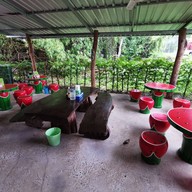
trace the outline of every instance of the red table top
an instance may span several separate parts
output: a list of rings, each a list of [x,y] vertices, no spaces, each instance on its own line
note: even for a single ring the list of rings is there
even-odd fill
[[[167,114],[168,116],[168,120],[172,126],[173,126],[177,129],[185,134],[192,135],[192,108],[174,108],[170,110],[169,110]]]
[[[6,84],[1,88],[0,89],[0,93],[7,92],[11,91],[16,90],[18,89],[18,85],[16,84]]]
[[[173,85],[164,83],[154,82],[149,82],[145,84],[145,87],[152,90],[156,90],[162,92],[172,92],[176,87]]]

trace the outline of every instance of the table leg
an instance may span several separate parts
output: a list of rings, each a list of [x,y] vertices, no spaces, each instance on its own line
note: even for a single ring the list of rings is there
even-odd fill
[[[178,150],[178,154],[181,159],[190,164],[192,164],[192,136],[189,136],[185,134],[183,134],[183,139],[181,148]]]
[[[8,110],[12,108],[10,99],[10,95],[9,92],[3,92],[5,93],[0,93],[0,111],[3,111]]]
[[[77,113],[73,112],[66,118],[61,118],[63,119],[57,118],[53,118],[55,119],[51,120],[51,126],[53,127],[57,127],[61,128],[61,132],[66,134],[77,133],[77,127],[76,118],[76,114]]]
[[[154,101],[154,108],[162,108],[162,102],[164,97],[164,93],[162,92],[156,91],[152,91],[152,97]]]

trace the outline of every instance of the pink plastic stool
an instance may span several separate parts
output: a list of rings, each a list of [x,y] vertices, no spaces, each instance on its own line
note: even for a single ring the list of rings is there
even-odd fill
[[[141,91],[137,89],[132,89],[134,90],[130,90],[130,101],[134,102],[138,102],[138,101],[140,97],[142,92]]]
[[[21,108],[22,109],[26,107],[27,106],[31,105],[32,101],[32,96],[28,95],[26,96],[21,96],[17,98],[17,102]]]
[[[140,96],[139,103],[140,112],[145,114],[149,114],[151,109],[153,108],[154,104],[154,100],[151,98],[146,96],[142,96],[141,98]]]
[[[183,107],[188,108],[190,108],[190,101],[186,99],[179,98],[175,98],[173,101],[173,108]]]
[[[161,113],[154,113],[150,114],[149,118],[149,122],[151,129],[156,131],[162,134],[166,134],[165,133],[168,129],[170,127],[170,123],[169,123],[167,118],[167,114]]]
[[[59,89],[59,85],[55,83],[53,83],[49,85],[49,89],[51,90],[51,93],[57,92]]]
[[[17,99],[17,97],[22,96],[28,95],[27,94],[25,90],[17,90],[15,91],[14,91],[13,95],[15,99],[16,101]]]

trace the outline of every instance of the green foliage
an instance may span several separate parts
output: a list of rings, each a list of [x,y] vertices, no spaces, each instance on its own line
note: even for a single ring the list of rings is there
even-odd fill
[[[22,51],[24,49],[25,51],[26,47],[25,49],[25,43],[23,41],[12,38],[7,38],[6,36],[2,35],[0,35],[0,60],[11,61],[14,59],[15,59],[15,54]]]
[[[77,59],[79,58],[77,57],[83,56],[89,58],[90,56],[92,45],[92,43],[91,38],[62,38],[64,39],[60,39],[60,40],[63,44],[65,52],[66,52],[68,57],[71,57],[71,55]]]
[[[127,58],[133,58],[137,57],[146,58],[150,57],[154,48],[157,46],[156,41],[152,40],[152,38],[150,37],[139,37],[131,36],[124,39],[124,41],[122,51],[122,55],[127,56]]]
[[[58,39],[43,39],[39,40],[35,40],[33,41],[34,43],[34,47],[40,49],[44,49],[48,57],[51,61],[62,62],[63,62],[66,56],[62,42]]]

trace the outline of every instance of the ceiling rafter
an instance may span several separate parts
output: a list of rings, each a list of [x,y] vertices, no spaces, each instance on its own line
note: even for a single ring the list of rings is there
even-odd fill
[[[8,0],[0,0],[0,4],[1,4],[9,9],[13,11],[18,12],[22,15],[29,19],[30,20],[45,27],[49,29],[51,27],[52,27],[50,24],[40,18],[35,15],[27,15],[25,10],[23,10],[23,8],[14,2],[12,0],[11,2]],[[60,33],[59,31],[55,30],[52,31],[55,33]]]
[[[186,23],[181,21],[179,22],[165,22],[167,23],[160,22],[156,23],[158,22],[154,23],[135,23],[134,25],[135,27],[139,26],[143,26],[158,25],[164,25],[179,24],[184,24]],[[85,27],[83,26],[71,26],[67,27],[54,27],[50,28],[51,30],[56,29],[62,30],[63,29],[80,29]],[[27,31],[32,31],[45,30],[48,28],[28,28]],[[129,23],[125,24],[118,24],[118,27],[131,27],[132,25],[132,23]],[[113,27],[116,25],[98,25],[97,28],[108,27]],[[17,30],[21,30],[25,32],[26,32],[26,29],[21,28]],[[7,31],[13,31],[16,29],[7,29]],[[90,26],[91,28],[95,28],[95,26]]]
[[[94,32],[92,28],[88,26],[87,22],[85,20],[81,15],[80,13],[75,10],[73,5],[72,4],[69,0],[63,0],[63,1],[69,8],[80,22],[92,33]]]
[[[176,30],[170,30],[168,31],[148,31],[142,32],[144,31],[130,32],[99,32],[99,36],[101,37],[108,36],[146,36],[163,35],[173,35],[178,34],[178,31]],[[37,35],[33,35],[30,37],[34,39],[43,38],[50,38],[59,37],[57,38],[64,37],[92,37],[92,34],[88,33],[82,33],[76,34],[71,33],[67,34],[60,34],[54,35],[56,34]],[[191,34],[192,34],[192,30],[187,31]]]

